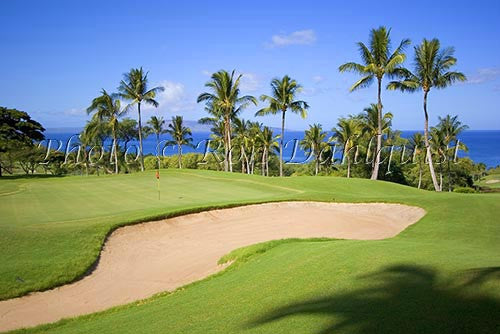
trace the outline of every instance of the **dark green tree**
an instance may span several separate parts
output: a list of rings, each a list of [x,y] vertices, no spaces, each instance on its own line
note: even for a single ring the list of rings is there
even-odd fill
[[[8,171],[7,166],[4,166],[4,161],[9,154],[16,152],[19,148],[28,146],[32,148],[34,141],[40,141],[44,139],[43,131],[45,131],[41,124],[31,118],[26,112],[15,109],[9,109],[5,107],[0,107],[0,178],[2,175],[3,170]]]

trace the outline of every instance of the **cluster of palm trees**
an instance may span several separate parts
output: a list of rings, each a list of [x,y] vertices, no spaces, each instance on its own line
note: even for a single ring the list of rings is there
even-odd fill
[[[102,88],[101,95],[93,99],[91,104],[87,109],[87,113],[94,114],[80,135],[80,146],[88,149],[83,149],[85,162],[89,161],[88,156],[94,146],[101,146],[110,135],[112,143],[111,152],[114,162],[114,172],[118,173],[120,165],[118,161],[119,151],[126,152],[129,141],[139,140],[138,158],[141,170],[144,172],[143,139],[151,134],[155,134],[158,153],[160,156],[160,136],[166,133],[170,135],[171,139],[166,141],[164,145],[176,145],[178,152],[178,166],[182,169],[182,146],[192,145],[191,130],[184,125],[182,116],[174,116],[166,127],[166,122],[161,116],[152,116],[147,122],[147,127],[142,126],[141,105],[146,104],[157,108],[159,104],[155,99],[158,93],[165,89],[161,86],[150,88],[148,84],[148,73],[141,68],[133,69],[126,73],[118,88],[118,93],[111,94]],[[128,118],[121,119],[133,106],[137,106],[138,121]],[[126,105],[122,107],[122,100],[127,101]],[[123,147],[118,147],[121,140]],[[161,163],[158,159],[158,168]]]
[[[141,104],[147,104],[157,108],[159,104],[155,99],[157,93],[164,90],[162,86],[149,88],[148,83],[148,73],[144,71],[141,66],[141,68],[132,69],[128,72],[124,74],[124,78],[122,79],[118,88],[118,93],[109,94],[106,90],[102,89],[101,95],[93,99],[92,103],[87,109],[87,113],[93,113],[93,118],[87,125],[83,135],[79,139],[85,144],[89,144],[99,136],[100,143],[104,142],[104,138],[109,130],[111,130],[112,142],[112,153],[114,156],[115,173],[118,173],[119,166],[118,161],[118,133],[119,123],[118,119],[127,113],[133,106],[137,105],[138,119],[138,131],[139,147],[138,154],[141,170],[144,171],[143,147],[142,145],[143,131],[141,116]],[[122,108],[121,99],[130,102]]]
[[[439,117],[439,123],[430,129],[429,146],[431,150],[431,154],[436,157],[438,164],[439,177],[438,188],[439,192],[443,190],[443,170],[444,164],[446,161],[447,177],[447,185],[448,191],[452,190],[451,162],[455,159],[456,150],[459,149],[466,151],[468,150],[467,146],[457,138],[459,134],[468,128],[468,126],[459,121],[457,116],[446,115],[445,117]],[[429,163],[428,155],[426,150],[424,134],[416,132],[409,140],[410,148],[413,150],[415,159],[419,169],[418,178],[418,184],[417,186],[420,190],[422,183],[423,163]]]
[[[247,107],[252,104],[257,106],[257,98],[248,95],[240,96],[240,82],[242,75],[236,75],[234,70],[230,73],[224,70],[220,70],[212,75],[211,80],[204,85],[210,90],[199,95],[197,102],[205,102],[205,110],[211,116],[201,119],[200,123],[212,125],[212,130],[221,134],[225,154],[224,165],[225,171],[233,171],[232,155],[233,147],[231,143],[233,123],[241,125],[243,121],[238,121],[238,115]],[[255,115],[260,116],[271,114],[281,114],[281,134],[279,138],[279,175],[283,177],[283,145],[285,126],[285,117],[287,111],[300,114],[302,118],[306,118],[309,105],[304,101],[295,99],[302,88],[296,81],[285,75],[282,79],[276,78],[271,81],[272,95],[261,95],[260,100],[269,104],[268,106],[257,111]],[[266,137],[263,152],[263,160],[268,161],[271,151],[273,138],[272,131],[268,128],[263,128],[260,135]],[[242,158],[248,157],[242,148]]]
[[[410,39],[404,39],[391,51],[390,29],[382,27],[370,31],[368,44],[357,42],[362,62],[348,62],[339,67],[340,72],[356,72],[362,77],[351,86],[351,91],[367,87],[376,81],[377,87],[377,103],[369,106],[362,114],[339,119],[329,140],[342,144],[343,150],[342,162],[347,162],[347,177],[351,176],[352,161],[360,154],[371,157],[371,179],[378,179],[381,162],[382,140],[390,141],[392,113],[383,113],[382,92],[385,77],[391,79],[386,85],[387,90],[399,90],[405,92],[423,91],[424,135],[414,135],[412,142],[415,152],[424,152],[435,191],[442,190],[442,168],[440,164],[440,180],[437,179],[432,156],[448,154],[450,144],[464,128],[455,117],[448,116],[440,121],[439,125],[430,131],[427,103],[431,88],[442,89],[457,81],[467,80],[462,73],[449,70],[457,63],[453,48],[441,48],[439,39],[423,40],[421,44],[414,47],[414,69],[410,70],[402,66],[406,60],[405,50],[410,44]],[[253,173],[256,161],[260,160],[263,175],[269,175],[269,158],[276,149],[279,153],[279,175],[283,177],[283,157],[285,122],[287,111],[298,114],[305,119],[310,104],[297,98],[302,89],[301,85],[287,75],[271,80],[271,95],[261,95],[259,99],[267,105],[256,112],[255,117],[278,113],[281,117],[281,135],[274,136],[273,131],[258,122],[250,122],[239,118],[240,113],[251,105],[257,106],[257,97],[241,94],[240,88],[241,74],[221,70],[213,74],[205,86],[208,90],[198,96],[197,103],[203,103],[208,116],[200,119],[200,123],[211,125],[214,141],[219,143],[224,153],[224,171],[233,172],[233,154],[239,153],[242,173]],[[95,115],[86,127],[89,141],[105,127],[109,130],[113,141],[112,153],[115,161],[115,172],[118,173],[118,140],[121,135],[126,137],[125,144],[135,138],[125,136],[134,127],[127,119],[129,131],[124,130],[118,119],[137,105],[138,121],[139,158],[141,170],[144,170],[143,149],[142,142],[144,135],[141,117],[141,104],[148,104],[158,108],[156,96],[164,87],[148,87],[148,73],[139,68],[126,73],[118,88],[118,93],[110,94],[103,89],[100,96],[96,97],[87,111]],[[182,168],[182,147],[192,145],[191,130],[184,126],[182,116],[175,116],[169,125],[160,117],[153,116],[148,122],[146,134],[155,133],[158,151],[160,147],[160,136],[167,132],[172,138],[167,144],[177,145],[178,153],[178,167]],[[321,154],[328,151],[327,134],[318,123],[310,126],[300,144],[304,149],[309,147],[315,158],[315,174],[319,173]],[[364,152],[360,152],[358,143],[369,139],[369,144]],[[129,102],[123,108],[121,100]],[[372,145],[372,138],[377,142]]]
[[[258,122],[254,122],[236,117],[231,118],[230,128],[226,129],[224,122],[214,117],[201,118],[200,123],[211,125],[211,143],[214,149],[222,148],[225,157],[219,162],[223,163],[226,171],[232,171],[235,159],[241,166],[241,173],[254,174],[257,163],[261,163],[261,174],[269,177],[269,162],[270,158],[279,147],[278,141],[279,137],[274,135],[272,129]],[[231,132],[231,145],[232,145],[228,154],[227,132]],[[229,156],[233,161],[226,161]]]
[[[314,157],[315,173],[317,175],[322,164],[334,160],[336,145],[341,147],[342,156],[339,164],[347,166],[347,178],[351,177],[351,167],[354,162],[358,162],[358,157],[363,157],[366,161],[371,156],[376,156],[376,147],[372,147],[371,142],[376,136],[378,132],[378,109],[376,104],[372,104],[364,109],[362,113],[339,118],[337,124],[331,130],[332,134],[329,138],[327,132],[323,131],[321,124],[316,124],[310,125],[308,130],[305,131],[304,137],[300,144],[305,151],[309,150]],[[393,140],[395,133],[391,130],[392,117],[392,113],[385,113],[382,117],[381,133],[385,136],[387,142]],[[372,158],[371,163],[372,169],[375,162]]]
[[[414,47],[414,70],[412,71],[402,66],[406,58],[405,49],[410,43],[409,39],[402,40],[394,51],[390,50],[391,41],[390,36],[390,29],[380,28],[371,30],[368,45],[358,42],[362,63],[349,62],[338,67],[340,72],[350,71],[358,73],[363,77],[351,86],[351,91],[370,86],[373,81],[377,81],[377,103],[378,115],[377,146],[376,155],[371,178],[377,180],[380,158],[380,153],[382,145],[382,113],[383,107],[381,95],[384,76],[393,80],[387,85],[387,89],[408,92],[423,91],[424,127],[424,141],[427,155],[431,158],[431,150],[429,138],[429,119],[427,107],[428,94],[432,88],[441,89],[446,87],[457,81],[465,81],[467,77],[462,73],[449,70],[456,64],[457,60],[454,56],[454,51],[452,47],[442,48],[438,39],[429,40],[425,39],[418,45]],[[435,191],[441,191],[435,174],[433,161],[429,157],[428,163]]]

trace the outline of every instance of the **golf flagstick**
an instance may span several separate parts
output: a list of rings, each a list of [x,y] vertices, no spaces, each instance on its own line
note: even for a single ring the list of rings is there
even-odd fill
[[[159,169],[157,169],[156,174],[157,183],[158,193],[158,200],[160,200],[160,176]]]

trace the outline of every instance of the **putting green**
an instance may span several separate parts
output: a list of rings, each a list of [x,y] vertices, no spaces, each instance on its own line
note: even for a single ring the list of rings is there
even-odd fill
[[[93,262],[107,233],[113,226],[181,211],[190,211],[205,207],[288,199],[355,202],[383,201],[409,204],[424,208],[429,213],[420,222],[393,239],[374,241],[273,242],[234,252],[231,256],[241,259],[226,272],[169,295],[164,295],[102,313],[39,328],[32,332],[86,333],[90,332],[151,333],[266,333],[319,332],[397,333],[402,332],[453,333],[465,328],[467,332],[492,332],[498,325],[500,286],[498,278],[500,246],[500,196],[496,194],[439,194],[388,183],[325,177],[270,178],[202,171],[164,171],[162,179],[162,198],[158,201],[153,173],[113,176],[0,180],[0,204],[1,252],[0,285],[3,298],[67,282],[81,275]]]

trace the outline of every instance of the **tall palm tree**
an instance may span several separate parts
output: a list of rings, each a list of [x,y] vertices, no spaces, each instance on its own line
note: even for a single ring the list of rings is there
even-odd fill
[[[466,81],[465,75],[461,72],[449,71],[449,69],[455,65],[457,60],[453,55],[455,49],[451,47],[440,49],[440,43],[438,39],[434,39],[430,40],[424,39],[420,45],[415,47],[415,67],[413,73],[407,70],[403,70],[405,78],[399,81],[393,81],[388,85],[388,89],[394,90],[398,89],[404,92],[415,92],[419,90],[423,90],[423,105],[425,122],[424,123],[424,138],[432,181],[435,190],[439,192],[439,187],[435,173],[433,163],[431,157],[431,150],[429,142],[429,120],[427,108],[427,101],[428,95],[432,87],[439,89],[445,88],[457,81]]]
[[[350,87],[351,92],[358,89],[368,87],[375,79],[377,82],[377,103],[378,119],[376,155],[371,177],[374,180],[378,178],[378,173],[380,161],[380,152],[382,145],[382,112],[383,106],[381,98],[381,92],[382,82],[385,75],[392,77],[401,75],[401,65],[405,60],[404,48],[410,44],[410,39],[403,39],[395,50],[391,54],[390,47],[391,42],[390,35],[390,30],[382,26],[377,29],[372,29],[370,32],[369,42],[368,46],[361,42],[357,42],[361,57],[363,63],[348,62],[339,67],[339,72],[344,72],[349,71],[359,73],[363,77]]]
[[[269,103],[269,106],[259,110],[255,115],[260,116],[271,114],[276,114],[281,113],[282,119],[281,126],[280,149],[279,147],[280,161],[279,168],[280,176],[283,176],[283,146],[285,122],[285,117],[287,110],[300,115],[303,119],[307,117],[307,110],[309,106],[305,101],[299,100],[295,100],[297,93],[298,95],[303,88],[298,83],[287,75],[285,75],[282,79],[276,78],[271,81],[272,96],[264,95],[259,96],[261,100]]]
[[[264,126],[257,136],[257,140],[262,148],[262,175],[269,176],[269,154],[275,150],[279,148],[278,140],[280,136],[274,136],[271,128]]]
[[[421,133],[417,132],[412,135],[412,136],[409,140],[410,146],[412,149],[414,158],[418,159],[419,169],[418,185],[418,189],[422,188],[421,187],[422,179],[422,165],[424,158],[422,155],[423,152],[422,149],[425,145],[424,141],[424,137]]]
[[[447,162],[448,184],[448,191],[451,192],[451,169],[450,162],[452,158],[449,153],[449,148],[453,141],[455,141],[455,144],[458,145],[458,135],[469,127],[466,125],[462,124],[462,122],[458,120],[458,115],[452,116],[447,114],[444,118],[438,117],[439,122],[437,127],[443,134],[444,140],[447,150],[446,149],[447,156],[446,158]]]
[[[358,138],[362,135],[363,129],[363,124],[359,118],[353,117],[347,118],[340,118],[336,126],[332,130],[333,133],[332,140],[334,140],[343,146],[343,154],[342,161],[347,158],[347,178],[350,178],[351,162],[351,149],[356,147],[357,142]]]
[[[225,171],[232,171],[231,123],[237,116],[240,112],[251,104],[257,105],[257,100],[251,95],[240,96],[240,82],[242,75],[235,76],[234,70],[230,73],[224,70],[220,70],[212,75],[210,81],[205,84],[205,87],[209,88],[210,92],[206,92],[199,95],[197,99],[197,103],[206,102],[207,108],[215,118],[222,118],[224,126],[224,138],[225,158],[224,163]]]
[[[115,167],[115,173],[118,174],[118,168],[117,141],[118,118],[122,116],[126,111],[121,109],[121,105],[120,100],[115,98],[115,96],[107,93],[106,90],[102,89],[101,95],[93,99],[92,103],[87,109],[88,114],[95,112],[93,117],[101,121],[106,121],[108,124],[111,130],[113,141],[113,147]]]
[[[316,176],[319,172],[321,154],[328,145],[325,141],[327,134],[326,132],[322,131],[322,126],[319,124],[310,125],[308,130],[305,130],[304,139],[300,143],[300,144],[304,150],[311,149],[313,155],[315,159],[315,174]]]
[[[143,103],[158,107],[159,103],[155,100],[157,93],[164,91],[164,87],[159,86],[151,88],[148,87],[148,72],[144,72],[141,66],[140,68],[132,69],[127,73],[124,74],[124,79],[120,81],[120,85],[118,88],[120,97],[131,102],[127,107],[127,110],[133,105],[137,104],[138,116],[139,144],[141,171],[144,171],[143,147],[142,140],[141,105]]]
[[[168,128],[166,129],[166,133],[171,134],[172,140],[167,142],[168,145],[177,145],[178,151],[178,166],[181,170],[182,166],[182,146],[192,146],[192,133],[191,129],[183,125],[183,116],[173,116],[171,121],[172,122],[168,124]]]

